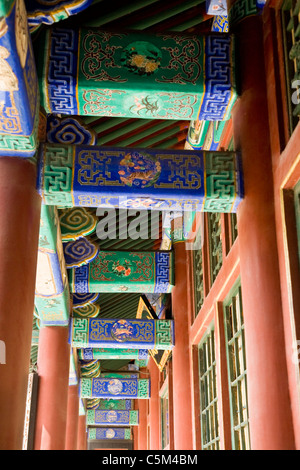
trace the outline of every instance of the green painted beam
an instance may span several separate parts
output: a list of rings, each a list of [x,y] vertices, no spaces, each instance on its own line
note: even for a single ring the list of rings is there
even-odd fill
[[[99,425],[106,426],[119,425],[126,426],[126,425],[130,426],[139,424],[139,414],[138,410],[87,410],[87,425]]]

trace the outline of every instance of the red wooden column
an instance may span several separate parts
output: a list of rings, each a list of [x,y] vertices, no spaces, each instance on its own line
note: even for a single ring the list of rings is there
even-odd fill
[[[38,396],[35,441],[35,450],[65,450],[69,380],[70,347],[68,343],[68,328],[59,326],[53,327],[48,326],[40,329],[38,360],[39,387]]]
[[[175,346],[172,352],[173,393],[174,445],[174,450],[189,450],[193,449],[193,426],[192,415],[191,382],[192,378],[191,371],[191,357],[192,351],[189,339],[190,322],[189,317],[188,301],[189,289],[187,279],[187,253],[184,242],[174,244],[175,258],[175,286],[172,290],[172,310],[175,328]]]
[[[133,446],[133,450],[138,450],[139,448],[139,428],[138,430],[140,423],[140,416],[139,419],[139,425],[137,426],[132,426],[132,434]],[[135,410],[139,410],[138,400],[135,400],[133,409]]]
[[[70,385],[68,391],[67,413],[66,434],[66,439],[65,450],[76,450],[77,448],[78,429],[79,411],[79,400],[78,385]]]
[[[22,158],[12,157],[0,157],[0,164],[0,309],[0,335],[1,347],[0,370],[0,450],[21,450],[22,446],[30,356],[34,302],[35,284],[41,200],[35,190],[36,178],[36,171],[35,166]]]
[[[271,450],[294,449],[294,443],[285,352],[281,295],[275,221],[272,164],[269,136],[266,83],[264,64],[261,16],[248,16],[231,30],[236,34],[238,49],[237,64],[241,75],[242,93],[233,110],[233,126],[236,149],[241,151],[243,164],[245,191],[245,198],[238,208],[238,224],[241,280],[245,333],[251,449]]]
[[[151,357],[149,361],[148,367],[150,374],[150,382],[151,392],[149,400],[149,414],[150,436],[150,450],[160,450],[160,411],[159,388],[160,385],[159,380],[159,371],[157,366]]]
[[[138,450],[147,450],[147,415],[148,405],[147,400],[142,399],[138,401],[139,416],[138,437]]]
[[[77,450],[86,450],[87,448],[87,441],[86,422],[86,416],[84,415],[80,415],[78,419],[78,429],[77,446]]]

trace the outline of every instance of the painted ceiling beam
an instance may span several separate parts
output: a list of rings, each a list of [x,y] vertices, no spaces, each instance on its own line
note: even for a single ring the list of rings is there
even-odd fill
[[[57,207],[42,205],[41,212],[41,218],[39,236],[39,240],[35,297],[35,305],[41,326],[67,326],[69,322],[70,306],[70,293],[68,279],[63,251]]]
[[[95,425],[102,426],[131,426],[139,424],[139,414],[138,410],[87,410],[86,417],[86,424],[89,426]]]
[[[137,293],[170,293],[174,285],[174,264],[172,252],[149,252],[99,251],[97,256],[89,263],[79,267],[69,269],[69,285],[70,291],[77,294],[118,292]]]
[[[40,145],[40,153],[37,186],[45,204],[69,207],[79,206],[86,207],[150,209],[161,210],[195,210],[205,212],[235,212],[243,197],[243,180],[240,156],[232,152],[210,152],[183,150],[137,149],[88,146],[72,146],[49,144]]]
[[[45,1],[42,2],[38,0],[25,0],[26,10],[27,8],[28,23],[31,32],[35,31],[42,23],[48,25],[58,22],[83,11],[93,3],[98,3],[97,0],[67,0]]]
[[[0,152],[1,156],[13,156],[29,158],[34,157],[38,144],[39,98],[37,75],[31,39],[29,33],[25,6],[23,0],[7,0],[0,2]]]
[[[72,347],[77,348],[115,348],[123,350],[124,348],[143,349],[150,349],[169,350],[174,347],[174,332],[172,320],[132,319],[109,318],[105,319],[100,318],[92,319],[86,319],[72,318],[70,324],[70,330],[69,341]]]
[[[222,36],[213,33],[206,36],[144,33],[138,31],[132,32],[107,32],[97,28],[64,29],[52,27],[42,31],[38,41],[37,63],[42,105],[47,113],[60,113],[70,115],[85,115],[166,119],[189,120],[193,119],[212,120],[225,120],[229,118],[232,107],[237,97],[235,86],[233,58],[234,41],[232,35]]]
[[[113,427],[109,426],[111,427],[89,427],[87,431],[89,440],[114,440],[112,439],[119,440],[130,440],[131,438],[131,430],[128,426],[128,428],[119,428]]]
[[[121,377],[120,378],[98,377],[96,378],[82,378],[80,381],[80,396],[83,398],[98,398],[133,399],[148,399],[150,396],[150,379],[125,378]]]
[[[148,349],[142,349],[118,348],[101,348],[92,347],[88,348],[78,348],[77,350],[78,360],[105,359],[130,359],[128,360],[136,359],[147,360],[148,356]]]

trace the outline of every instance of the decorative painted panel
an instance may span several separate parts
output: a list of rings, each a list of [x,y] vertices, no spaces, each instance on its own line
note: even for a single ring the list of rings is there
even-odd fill
[[[96,143],[97,135],[93,130],[87,128],[81,122],[78,117],[76,119],[71,117],[67,117],[61,118],[50,114],[47,118],[47,125],[46,129],[47,137],[47,142],[52,143],[57,143],[73,145],[80,145],[84,144],[89,145],[93,145]]]
[[[26,10],[23,0],[12,1],[6,0],[1,2],[0,9],[0,156],[33,157],[38,147],[39,93],[35,63],[31,41],[28,29]]]
[[[82,360],[101,359],[107,360],[108,359],[130,359],[147,360],[148,356],[148,349],[136,349],[114,348],[96,348],[91,348],[77,349],[78,358]]]
[[[171,356],[172,347],[166,348],[162,348],[158,345],[154,346],[156,347],[149,351],[149,357],[150,355],[161,372],[163,370]],[[155,318],[156,314],[153,310],[151,306],[145,297],[146,296],[141,296],[138,307],[137,312],[137,318],[150,319]]]
[[[80,373],[81,377],[99,377],[101,373],[100,361],[96,360],[93,360],[82,363],[80,363]]]
[[[263,10],[263,9],[267,2],[267,0],[256,0],[256,2],[258,10],[259,11]]]
[[[63,246],[66,268],[69,269],[82,266],[87,264],[97,257],[99,250],[98,244],[91,241],[85,237],[81,237],[73,241],[69,241],[68,243],[64,243]]]
[[[78,293],[90,293],[94,292],[103,293],[116,292],[139,293],[143,292],[170,293],[174,285],[173,252],[145,252],[99,251],[98,256],[88,264],[77,268],[70,269],[69,282],[71,292]]]
[[[69,320],[70,302],[70,294],[62,246],[58,216],[56,207],[43,205],[41,209],[41,216],[39,236],[39,242],[37,268],[35,299],[35,304],[42,326],[68,325]]]
[[[62,241],[65,242],[77,240],[79,238],[87,236],[91,234],[95,231],[98,220],[96,216],[89,211],[89,210],[82,207],[75,207],[64,209],[59,211],[59,217],[61,232]],[[49,201],[46,202],[49,204]]]
[[[142,359],[136,360],[135,359],[135,364],[138,369],[144,368],[147,367],[150,357],[150,355],[148,355],[146,359],[140,360]]]
[[[28,23],[32,32],[42,23],[49,25],[67,18],[72,15],[79,13],[85,9],[92,4],[93,0],[25,0],[27,11],[28,19]]]
[[[141,296],[146,299],[151,306],[155,313],[156,317],[161,318],[171,318],[171,295],[165,294],[147,294]]]
[[[106,410],[129,410],[133,409],[133,407],[134,401],[129,399],[100,399],[97,409]]]
[[[101,373],[101,377],[116,378],[136,378],[138,377],[138,373],[137,372],[133,372],[129,370],[127,371],[125,371],[121,370],[123,371],[111,372],[103,372]]]
[[[174,345],[174,333],[172,320],[133,319],[128,320],[122,319],[104,319],[98,318],[96,319],[72,318],[70,324],[70,342],[72,347],[81,348],[117,348],[123,349],[127,347],[135,349],[149,349],[156,348],[164,350],[171,349]]]
[[[86,409],[98,409],[99,403],[101,399],[99,398],[88,398],[90,399],[85,399],[84,401],[86,404]]]
[[[253,16],[258,14],[259,10],[261,10],[261,6],[257,7],[262,3],[258,0],[238,0],[232,4],[228,13],[229,28],[232,30],[236,24],[242,21],[249,16]]]
[[[44,32],[40,37],[39,66],[38,72],[43,105],[48,113],[71,115],[89,115],[137,118],[189,120],[194,119],[220,120],[228,119],[232,105],[236,98],[233,64],[234,42],[230,35],[222,37],[215,35],[201,36],[164,33],[151,34],[138,32],[109,32],[94,28],[67,29],[54,27]]]
[[[225,0],[206,0],[206,10],[207,14],[212,15],[227,15],[227,1]]]
[[[36,295],[35,300],[35,305],[38,311],[41,321],[41,326],[67,326],[69,321],[68,317],[69,313],[69,308],[70,298],[67,288],[60,294],[56,295],[52,297],[40,297]]]
[[[62,294],[64,290],[64,282],[63,275],[61,271],[61,267],[58,253],[49,251],[46,249],[39,249],[38,252],[37,270],[36,287],[36,295],[40,297],[46,297],[48,298]]]
[[[15,0],[5,0],[0,3],[0,16],[7,16],[12,10],[14,6],[15,2]]]
[[[185,148],[191,150],[195,149],[204,150],[208,151],[217,150],[224,128],[226,124],[226,121],[201,121],[191,121],[189,126]]]
[[[215,15],[212,23],[212,27],[211,31],[216,32],[221,32],[228,33],[229,29],[228,19],[227,16],[223,15],[217,15],[216,17]]]
[[[73,293],[72,297],[73,299],[73,307],[77,309],[78,308],[82,309],[83,308],[87,308],[90,303],[93,303],[97,301],[99,297],[99,293],[76,294]]]
[[[80,396],[83,398],[107,398],[130,399],[146,399],[150,397],[150,382],[148,379],[126,378],[104,378],[100,377],[98,378],[82,378],[80,381]]]
[[[145,319],[156,319],[160,318],[156,315],[156,313],[151,304],[146,296],[147,295],[142,295],[139,300],[139,302],[136,314],[136,318]]]
[[[232,154],[228,152],[205,152],[205,158],[206,192],[209,197],[206,197],[204,203],[203,211],[208,212],[222,213],[231,212],[236,212],[238,206],[244,191],[243,186],[241,163],[239,160],[232,159]]]
[[[66,207],[107,207],[168,210],[193,210],[214,212],[235,212],[243,196],[243,182],[240,156],[233,152],[212,152],[181,150],[134,149],[90,146],[70,146],[50,144],[40,145],[40,156],[37,186],[45,204],[62,205]]]
[[[88,439],[92,440],[113,439],[123,439],[130,440],[131,438],[131,429],[129,428],[111,428],[113,427],[105,428],[100,428],[94,427],[96,428],[88,428]]]
[[[111,425],[118,426],[139,425],[139,414],[137,410],[88,410],[86,415],[87,419],[87,425]]]
[[[94,303],[90,302],[85,305],[85,306],[73,308],[72,311],[72,316],[75,317],[82,317],[95,318],[99,315],[100,311],[100,306]]]
[[[168,212],[166,211],[163,215],[163,222],[162,226],[163,230],[161,248],[159,249],[171,250],[172,244],[180,241],[184,241],[189,240],[195,219],[196,211],[188,210],[183,211],[185,212],[177,211],[172,211]]]

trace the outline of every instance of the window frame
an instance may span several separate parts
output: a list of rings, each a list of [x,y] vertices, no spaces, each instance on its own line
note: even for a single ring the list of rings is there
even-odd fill
[[[168,374],[167,375],[159,392],[160,406],[160,445],[162,450],[169,450],[170,448],[171,437],[170,410],[169,382]]]
[[[216,347],[215,328],[213,321],[198,345],[198,364],[199,386],[199,407],[200,411],[199,415],[200,423],[201,445],[201,450],[220,450],[221,441],[220,432],[220,427],[218,403],[218,383],[217,370]],[[210,364],[202,374],[201,357],[200,351],[204,349],[205,344],[209,346],[208,340],[210,340]],[[204,434],[204,421],[203,417],[209,415],[210,419],[205,424],[211,424],[211,409],[213,409],[213,414],[212,419],[214,427],[214,433],[212,433],[212,429],[210,426],[208,433],[210,437],[208,441]],[[207,376],[210,387],[210,391],[204,386],[203,388],[202,383],[207,384]],[[203,393],[205,387],[205,397]],[[205,399],[205,405],[204,407],[204,401]]]
[[[247,371],[245,341],[243,315],[241,285],[239,280],[229,294],[223,303],[224,319],[224,326],[228,380],[230,408],[231,435],[232,447],[233,450],[247,450],[251,449],[248,400],[247,385]],[[232,334],[229,338],[229,320],[228,313],[231,306],[234,306],[232,312],[232,326],[231,328]],[[234,344],[234,364],[231,359],[230,348]],[[238,301],[240,318],[236,317],[236,303],[234,299]],[[237,442],[236,438],[238,432],[242,448],[237,447]],[[236,387],[237,392],[236,399],[234,399],[233,387]],[[246,419],[243,418],[244,412],[246,415]],[[243,402],[243,397],[246,402]],[[246,435],[244,434],[245,429]]]

